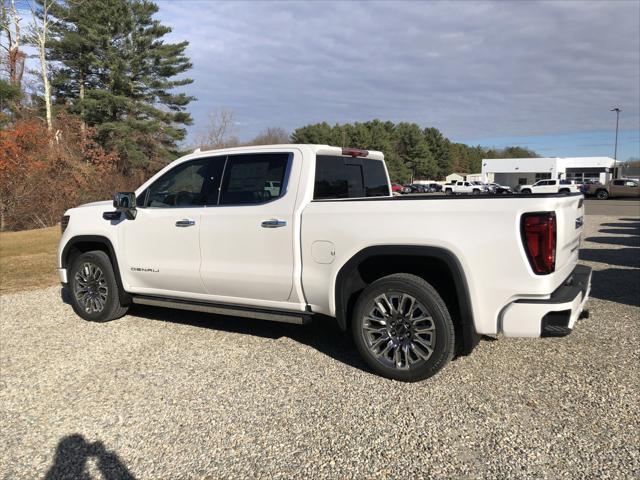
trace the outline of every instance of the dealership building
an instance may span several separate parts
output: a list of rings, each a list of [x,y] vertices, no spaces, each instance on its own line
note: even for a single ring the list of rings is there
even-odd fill
[[[573,180],[579,183],[588,180],[597,181],[604,183],[612,178],[613,169],[616,161],[609,157],[543,157],[541,158],[519,158],[483,159],[481,173],[483,182],[493,182],[512,187],[519,185],[532,184],[539,180],[546,179],[558,179]]]

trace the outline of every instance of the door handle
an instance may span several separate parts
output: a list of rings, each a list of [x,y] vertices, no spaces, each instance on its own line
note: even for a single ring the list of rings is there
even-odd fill
[[[188,219],[182,219],[184,220],[179,220],[175,222],[176,227],[187,227],[195,225],[196,222],[194,220]]]
[[[287,225],[287,222],[285,221],[274,219],[270,219],[272,220],[266,220],[261,223],[262,228],[276,228],[283,227]]]

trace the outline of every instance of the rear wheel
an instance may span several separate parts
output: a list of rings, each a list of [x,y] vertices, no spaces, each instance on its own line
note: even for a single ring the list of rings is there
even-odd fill
[[[409,382],[423,380],[435,374],[451,360],[454,350],[454,326],[444,301],[433,287],[423,279],[414,275],[401,273],[384,277],[376,281],[366,288],[357,301],[352,320],[352,333],[359,352],[367,364],[377,373],[388,378]]]
[[[478,189],[473,189],[472,194],[474,195],[478,195],[480,194],[480,190]]]
[[[84,253],[75,260],[70,270],[70,279],[69,283],[71,296],[71,304],[76,314],[87,321],[103,322],[122,317],[128,311],[128,306],[121,306],[120,301],[118,287],[114,271],[110,259],[105,252],[97,250]]]
[[[569,194],[570,192],[570,190],[565,188],[566,189],[561,189],[560,188],[559,193],[564,194]]]
[[[605,200],[609,198],[609,194],[607,190],[601,189],[596,192],[596,198],[600,200]]]

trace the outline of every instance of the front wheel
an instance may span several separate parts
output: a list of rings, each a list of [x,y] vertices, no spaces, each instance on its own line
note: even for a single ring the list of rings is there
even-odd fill
[[[355,343],[362,357],[372,370],[385,377],[397,380],[411,382],[423,380],[435,374],[452,359],[454,351],[454,326],[445,303],[435,289],[427,282],[421,278],[410,274],[400,273],[384,277],[369,285],[360,296],[356,304],[352,321],[352,331]]]
[[[71,292],[71,304],[76,314],[85,320],[99,322],[104,322],[118,318],[126,314],[128,307],[121,305],[116,277],[109,257],[105,252],[97,250],[84,253],[77,258],[71,267],[69,284]]]
[[[521,194],[531,194],[531,190],[529,189],[523,189],[522,191],[521,189]]]

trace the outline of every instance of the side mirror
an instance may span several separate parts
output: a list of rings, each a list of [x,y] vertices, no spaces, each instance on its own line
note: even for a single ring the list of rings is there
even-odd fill
[[[119,212],[124,212],[127,219],[132,220],[136,218],[137,211],[136,208],[136,197],[134,192],[119,192],[114,196],[113,205],[115,209]]]

